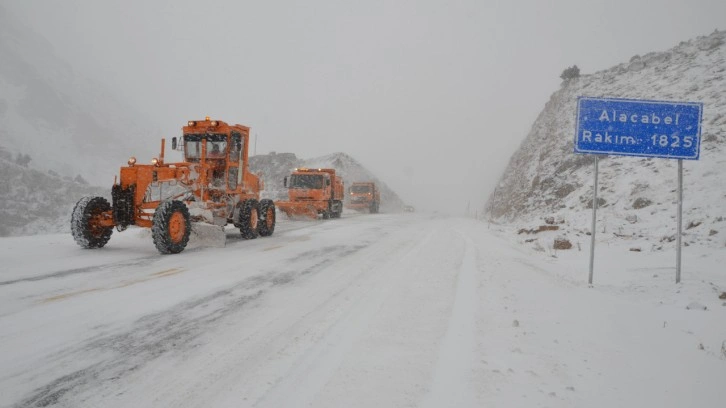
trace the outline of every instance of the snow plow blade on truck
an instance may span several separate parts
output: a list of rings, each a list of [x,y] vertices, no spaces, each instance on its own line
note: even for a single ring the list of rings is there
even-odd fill
[[[276,207],[291,218],[304,217],[317,219],[321,215],[323,219],[332,218],[340,218],[343,208],[343,201],[344,188],[342,179],[336,174],[334,169],[317,169],[299,168],[294,170],[289,178],[285,177],[284,184],[288,189],[289,201],[279,201],[275,202]]]
[[[316,205],[303,203],[284,201],[277,201],[276,204],[278,210],[286,214],[289,218],[293,219],[298,218],[308,218],[317,219],[320,213],[320,209]]]

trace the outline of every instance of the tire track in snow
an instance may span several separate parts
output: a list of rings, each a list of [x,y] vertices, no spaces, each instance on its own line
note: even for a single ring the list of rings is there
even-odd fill
[[[116,403],[127,398],[135,399],[130,384],[139,389],[135,379],[145,375],[159,365],[187,359],[209,340],[205,335],[223,325],[231,327],[235,316],[248,314],[246,310],[255,305],[258,298],[274,292],[273,288],[287,285],[327,271],[341,260],[365,248],[389,234],[389,229],[357,219],[349,220],[313,223],[302,227],[292,226],[292,235],[282,227],[280,236],[267,242],[285,244],[285,236],[290,241],[300,241],[300,231],[337,230],[355,225],[360,233],[314,251],[287,250],[284,257],[267,255],[267,261],[254,263],[259,273],[212,292],[201,292],[164,310],[140,316],[134,321],[112,330],[95,329],[83,340],[65,345],[52,355],[43,358],[43,366],[14,367],[15,384],[32,383],[32,388],[17,390],[1,406],[25,407],[38,406],[145,406],[149,401],[128,405]],[[94,268],[78,268],[51,272],[57,276],[61,274],[72,275],[82,269],[91,276],[100,270],[111,273],[122,265],[129,265],[125,274],[142,272],[143,268],[162,260],[176,260],[155,254],[151,256],[110,262]],[[263,242],[258,240],[252,243],[231,243],[236,247],[245,247],[244,255],[265,254]],[[231,248],[227,251],[211,251],[215,255],[240,256]],[[199,247],[186,252],[199,252],[201,260],[207,258],[206,252]],[[154,379],[153,395],[158,395],[161,381]],[[173,266],[175,262],[164,262],[165,266]],[[348,276],[332,274],[336,279]],[[179,404],[166,406],[181,406],[184,400],[178,400]],[[238,366],[228,373],[237,373]],[[315,256],[304,256],[312,252]],[[300,255],[290,257],[294,252]],[[139,293],[138,289],[130,295]]]
[[[73,406],[77,396],[93,389],[101,388],[137,371],[147,364],[167,354],[188,352],[198,346],[198,338],[221,320],[239,311],[274,287],[288,284],[304,276],[321,271],[336,258],[348,256],[368,246],[370,241],[351,246],[338,245],[322,248],[310,258],[313,264],[301,270],[289,270],[269,272],[248,278],[233,286],[183,303],[172,309],[142,317],[127,331],[91,339],[79,347],[67,350],[62,357],[71,359],[94,354],[113,353],[103,360],[59,377],[34,391],[14,406],[19,407]]]
[[[0,281],[0,286],[4,286],[24,282],[31,282],[42,281],[47,279],[62,278],[79,274],[92,273],[97,273],[101,271],[122,272],[129,268],[149,265],[156,261],[163,259],[164,255],[155,254],[154,255],[137,257],[121,261],[98,264],[63,270],[55,271],[38,275],[2,281]],[[286,220],[278,223],[274,237],[277,238],[286,233],[290,232],[303,231],[307,229],[318,231],[327,227],[331,227],[329,223],[321,220],[313,221],[295,222]],[[232,246],[243,245],[249,241],[241,236],[238,230],[229,227],[224,230],[225,236],[225,246]],[[198,244],[188,247],[185,251],[185,253],[203,252],[207,246],[203,244]],[[361,222],[361,220],[354,220],[361,215],[357,214],[344,217],[345,220],[354,219],[350,222]],[[104,249],[94,251],[98,253]]]
[[[195,378],[192,384],[186,383],[182,390],[173,378],[163,385],[163,380],[154,387],[158,401],[166,402],[157,406],[182,407],[197,407],[201,406],[232,407],[248,406],[261,399],[283,378],[279,372],[290,373],[306,351],[311,349],[316,341],[324,337],[330,329],[350,307],[348,299],[368,296],[368,292],[384,285],[371,286],[368,282],[373,278],[378,282],[385,278],[387,269],[381,270],[392,254],[404,252],[413,245],[410,239],[394,241],[392,246],[379,243],[388,233],[375,239],[376,245],[364,254],[353,254],[374,242],[365,238],[365,244],[354,250],[353,246],[340,253],[330,253],[330,249],[341,247],[335,244],[322,251],[313,251],[327,256],[324,260],[312,259],[316,263],[295,273],[321,276],[313,277],[314,294],[297,298],[300,294],[295,285],[282,289],[282,293],[271,293],[272,303],[280,306],[280,313],[252,314],[230,323],[226,330],[224,340],[215,340],[214,351],[201,347],[203,358],[196,358],[190,364],[195,370]],[[283,303],[291,300],[295,305],[294,311],[290,311]],[[122,406],[136,406],[134,396]],[[282,406],[300,406],[297,400]],[[300,258],[296,257],[287,261],[295,265]],[[336,273],[341,268],[346,269],[347,273]],[[346,267],[351,264],[357,265],[352,270]],[[362,288],[370,288],[364,293],[359,293]]]
[[[434,372],[430,392],[424,398],[420,406],[436,408],[441,407],[477,407],[474,380],[474,369],[471,359],[476,350],[476,309],[478,304],[476,275],[477,271],[476,260],[476,252],[473,241],[468,237],[459,232],[465,243],[465,251],[459,267],[456,293],[447,331],[440,346],[438,359]]]
[[[159,258],[156,256],[152,256],[150,257],[143,257],[120,262],[97,265],[52,272],[47,274],[11,280],[5,281],[0,281],[0,286],[9,285],[22,282],[32,282],[55,278],[63,278],[71,275],[94,272],[98,272],[102,270],[108,270],[112,271],[117,270],[122,270],[129,267],[136,267],[151,264],[154,259]]]

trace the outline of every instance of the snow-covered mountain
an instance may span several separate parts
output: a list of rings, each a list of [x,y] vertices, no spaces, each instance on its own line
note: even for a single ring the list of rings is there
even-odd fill
[[[261,177],[264,183],[264,189],[262,193],[264,197],[276,200],[287,198],[287,190],[283,184],[284,177],[289,176],[292,169],[299,167],[303,167],[304,160],[300,159],[293,153],[280,153],[272,152],[269,154],[251,156],[249,160],[251,171]]]
[[[698,243],[711,246],[723,246],[726,234],[726,32],[717,31],[710,35],[684,42],[667,51],[632,57],[630,61],[600,72],[565,80],[559,90],[553,94],[534,123],[530,132],[510,161],[496,189],[491,195],[485,207],[487,215],[491,220],[512,221],[520,225],[537,225],[545,218],[551,217],[562,222],[560,234],[575,237],[585,235],[590,229],[594,156],[573,153],[577,100],[581,96],[703,102],[701,157],[698,161],[684,161],[684,214],[683,223],[686,245]],[[611,156],[599,160],[598,233],[602,231],[614,239],[647,240],[654,250],[671,245],[676,230],[677,164],[675,160]]]
[[[47,41],[19,23],[4,9],[0,7],[0,132],[0,145],[13,155],[27,155],[31,160],[28,166],[44,171],[51,170],[63,176],[75,177],[80,174],[92,184],[110,186],[119,167],[132,154],[151,158],[158,150],[159,131],[141,114],[117,99],[99,83],[95,83],[75,72],[61,56],[57,56]]]
[[[369,170],[348,154],[338,152],[316,158],[306,159],[298,159],[294,153],[271,153],[267,155],[258,155],[250,158],[250,167],[253,172],[261,176],[265,184],[264,196],[274,199],[287,199],[287,190],[284,186],[284,178],[290,174],[294,168],[302,167],[317,168],[335,168],[337,174],[343,178],[346,188],[354,182],[365,181],[374,181],[381,191],[381,210],[389,212],[400,211],[404,203],[397,194]]]

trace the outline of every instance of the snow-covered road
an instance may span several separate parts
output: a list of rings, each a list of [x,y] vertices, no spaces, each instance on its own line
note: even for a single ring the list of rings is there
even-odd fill
[[[414,214],[345,215],[343,219],[314,222],[280,222],[274,236],[245,242],[230,228],[225,248],[191,247],[179,255],[159,256],[146,230],[134,229],[115,234],[102,250],[82,250],[66,235],[0,239],[0,406],[125,407],[363,407],[594,406],[717,406],[726,400],[726,355],[722,355],[720,340],[726,341],[726,308],[708,291],[726,287],[723,273],[711,273],[709,280],[686,278],[681,286],[650,277],[657,268],[627,268],[633,254],[602,256],[605,267],[628,274],[628,280],[615,273],[601,285],[589,289],[573,271],[586,264],[586,252],[559,253],[557,258],[521,247],[482,222]],[[697,266],[708,273],[726,262],[723,251],[700,256]],[[684,309],[691,299],[708,306],[707,312]],[[658,254],[644,255],[650,265],[666,262]],[[632,271],[644,271],[640,278],[632,278]]]

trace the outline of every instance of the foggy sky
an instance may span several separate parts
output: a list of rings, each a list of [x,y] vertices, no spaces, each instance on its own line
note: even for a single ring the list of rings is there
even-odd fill
[[[469,202],[472,210],[479,209],[551,94],[559,88],[561,70],[576,63],[585,75],[628,61],[632,55],[664,50],[699,35],[726,28],[726,1],[582,0],[546,1],[339,1],[143,1],[103,2],[95,0],[40,1],[3,0],[3,5],[24,24],[47,39],[59,55],[80,74],[106,84],[109,89],[156,123],[166,137],[177,136],[186,120],[209,117],[250,126],[257,137],[257,153],[293,152],[303,159],[339,151],[351,154],[399,193],[404,200],[422,209],[462,214]],[[148,143],[156,145],[158,135],[152,135]]]

